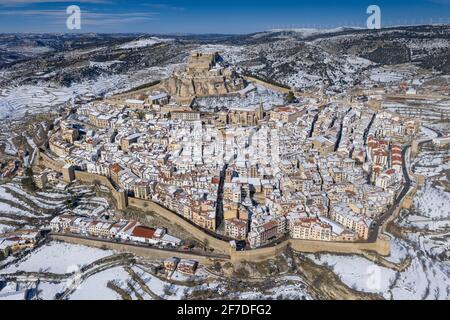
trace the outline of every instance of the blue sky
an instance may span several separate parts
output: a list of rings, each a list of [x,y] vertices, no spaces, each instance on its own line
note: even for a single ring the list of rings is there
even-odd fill
[[[134,32],[157,33],[250,33],[275,28],[331,28],[339,26],[365,26],[367,17],[366,8],[373,3],[381,8],[382,26],[431,23],[450,23],[450,0],[413,0],[383,1],[347,0],[336,1],[322,0],[227,0],[221,1],[207,0],[127,0],[88,0],[76,1],[54,0],[0,0],[0,32],[108,32],[123,33]],[[82,11],[81,19],[82,27],[80,31],[69,31],[66,27],[66,7],[73,4],[78,5]]]

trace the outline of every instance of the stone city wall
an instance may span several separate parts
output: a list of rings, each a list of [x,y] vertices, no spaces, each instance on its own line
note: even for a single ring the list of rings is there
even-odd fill
[[[51,158],[46,154],[38,149],[36,159],[36,165],[43,166],[52,170],[62,173],[62,169],[65,164],[66,163],[55,160]]]
[[[75,179],[78,181],[89,184],[98,183],[108,188],[110,192],[116,203],[118,210],[125,210],[127,206],[127,198],[124,191],[117,191],[108,178],[104,176],[90,173],[82,171],[75,171]]]
[[[230,247],[228,242],[218,239],[208,234],[198,227],[187,221],[175,213],[163,207],[152,201],[129,197],[128,199],[128,203],[130,207],[135,208],[144,212],[153,212],[169,221],[174,224],[179,226],[188,232],[192,236],[198,240],[203,243],[208,241],[208,245],[218,251],[227,253],[229,251]]]
[[[372,251],[384,256],[388,256],[390,253],[390,242],[388,237],[379,237],[375,243],[334,242],[318,241],[306,240],[290,239],[276,246],[244,251],[236,251],[230,252],[230,255],[232,262],[241,262],[245,261],[260,262],[265,260],[272,259],[278,255],[282,254],[289,245],[294,251],[308,253],[329,252],[347,254],[359,254],[365,251]]]
[[[75,236],[60,234],[50,234],[50,240],[62,241],[68,243],[93,247],[103,249],[107,249],[122,252],[127,252],[135,254],[139,256],[146,257],[158,260],[159,259],[165,259],[173,257],[177,257],[183,259],[193,259],[203,264],[212,264],[217,260],[226,260],[221,258],[209,257],[192,253],[164,250],[155,248],[132,245],[92,239],[93,238],[84,238]]]
[[[279,92],[285,94],[289,93],[290,89],[284,88],[264,81],[250,76],[244,76],[244,79],[250,82],[252,82],[257,84],[268,88],[274,91]]]

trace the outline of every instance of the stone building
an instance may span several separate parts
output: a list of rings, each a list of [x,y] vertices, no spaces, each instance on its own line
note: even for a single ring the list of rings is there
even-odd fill
[[[244,107],[240,107],[230,108],[228,115],[228,123],[230,124],[246,126],[253,126],[257,125],[258,121],[263,119],[264,115],[263,109],[262,105],[254,105],[256,106]]]
[[[237,92],[245,88],[245,80],[237,74],[233,68],[224,65],[221,61],[218,52],[212,53],[194,53],[189,57],[187,65],[185,69],[175,73],[169,78],[161,82],[160,89],[171,96],[183,98],[220,95],[224,95]]]

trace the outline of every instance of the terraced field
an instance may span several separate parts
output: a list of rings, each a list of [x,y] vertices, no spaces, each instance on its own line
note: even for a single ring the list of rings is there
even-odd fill
[[[106,199],[97,197],[92,187],[86,186],[73,186],[64,191],[52,189],[30,193],[22,189],[20,180],[16,179],[11,182],[0,184],[0,234],[20,229],[28,229],[46,226],[53,217],[70,211],[77,214],[98,217],[106,213],[112,214],[110,205]],[[67,204],[70,202],[72,204],[69,209]]]

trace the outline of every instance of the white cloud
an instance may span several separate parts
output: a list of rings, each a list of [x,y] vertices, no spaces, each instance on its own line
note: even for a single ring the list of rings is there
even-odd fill
[[[143,22],[157,20],[158,12],[140,12],[110,13],[87,11],[82,11],[81,16],[83,26],[90,26],[104,27],[113,26],[122,26],[126,24]],[[18,10],[10,9],[8,10],[0,10],[0,16],[11,16],[22,17],[25,19],[36,17],[40,17],[46,19],[48,16],[48,24],[52,25],[63,24],[67,16],[66,10]]]

